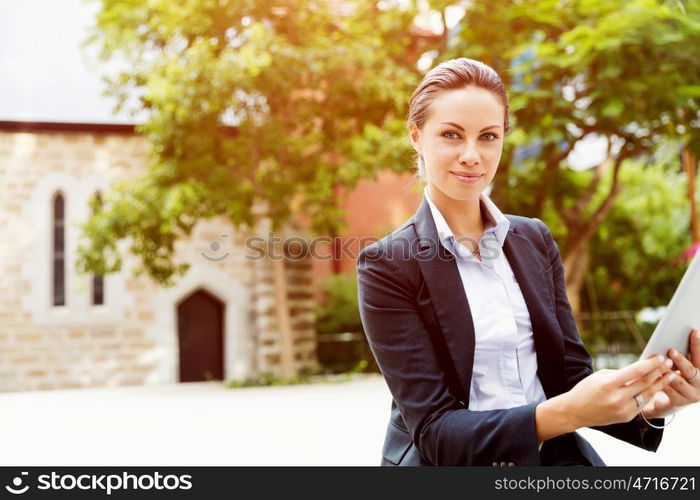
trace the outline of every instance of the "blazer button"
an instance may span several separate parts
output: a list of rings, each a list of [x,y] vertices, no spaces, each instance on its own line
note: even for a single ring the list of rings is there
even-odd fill
[[[511,466],[515,466],[515,463],[513,462],[508,462],[508,466],[513,467]]]

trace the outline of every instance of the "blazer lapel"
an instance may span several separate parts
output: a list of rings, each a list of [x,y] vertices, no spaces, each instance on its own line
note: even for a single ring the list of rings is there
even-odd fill
[[[444,248],[439,239],[429,205],[424,197],[414,217],[415,228],[418,237],[417,250],[417,260],[428,290],[443,335],[456,371],[468,399],[475,351],[475,330],[471,312],[454,256]],[[539,377],[548,398],[560,393],[565,389],[564,346],[560,330],[556,326],[556,317],[554,311],[548,308],[548,286],[540,264],[542,259],[541,252],[524,236],[518,233],[512,220],[503,249],[519,285],[530,314],[537,356]]]
[[[424,197],[414,217],[415,226],[418,238],[417,259],[424,279],[427,286],[438,321],[456,371],[463,386],[465,402],[468,408],[469,392],[475,348],[475,337],[473,319],[454,256],[442,246],[438,236],[436,227],[427,201]]]

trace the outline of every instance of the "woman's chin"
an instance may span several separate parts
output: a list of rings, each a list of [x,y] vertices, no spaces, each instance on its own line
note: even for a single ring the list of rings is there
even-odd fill
[[[453,185],[445,192],[448,196],[454,199],[462,201],[467,201],[479,198],[481,194],[484,190],[484,186],[479,183],[479,184],[466,185],[462,184],[457,185]]]

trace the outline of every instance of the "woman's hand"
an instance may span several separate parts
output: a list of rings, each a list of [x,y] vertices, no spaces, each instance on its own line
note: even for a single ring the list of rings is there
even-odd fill
[[[690,335],[689,340],[690,361],[674,349],[669,350],[668,355],[675,365],[673,367],[677,376],[673,381],[659,392],[642,408],[645,418],[657,418],[670,416],[687,405],[700,401],[700,375],[696,376],[691,382],[687,381],[697,374],[700,366],[700,332],[693,330]]]
[[[640,409],[635,398],[638,393],[646,403],[658,392],[662,390],[673,380],[679,378],[671,370],[671,360],[667,360],[662,356],[654,356],[636,362],[618,370],[603,369],[592,374],[582,380],[565,394],[569,413],[574,420],[576,428],[605,425],[630,421],[639,413]]]

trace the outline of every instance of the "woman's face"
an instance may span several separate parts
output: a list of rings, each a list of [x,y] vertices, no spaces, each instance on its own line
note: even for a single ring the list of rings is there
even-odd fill
[[[469,86],[459,89],[439,92],[431,103],[429,116],[421,130],[414,125],[409,126],[411,139],[414,149],[423,156],[427,179],[431,195],[438,197],[446,196],[461,201],[477,199],[494,177],[502,154],[504,128],[505,108],[497,95],[488,90],[473,86]]]

